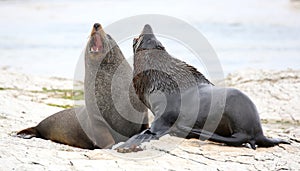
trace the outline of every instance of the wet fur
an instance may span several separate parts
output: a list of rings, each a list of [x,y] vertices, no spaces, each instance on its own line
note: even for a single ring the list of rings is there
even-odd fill
[[[155,116],[154,122],[151,124],[151,128],[144,132],[131,138],[123,145],[119,148],[129,148],[133,145],[135,146],[152,139],[156,139],[168,133],[179,137],[207,139],[217,142],[224,143],[231,146],[240,146],[249,143],[254,150],[256,146],[263,147],[271,147],[281,143],[290,144],[287,140],[266,138],[263,134],[259,116],[255,106],[251,100],[243,93],[237,89],[216,87],[210,82],[199,72],[193,67],[184,62],[172,57],[165,50],[165,49],[155,37],[150,26],[146,25],[142,33],[139,38],[134,40],[134,86],[139,97],[152,112]],[[191,113],[193,106],[199,105],[199,111],[195,113]],[[212,116],[215,117],[211,120],[207,120],[212,107]],[[196,119],[193,125],[188,121],[191,117]],[[180,106],[184,100],[186,106]],[[196,104],[198,99],[202,103]],[[219,116],[220,120],[213,120]],[[207,130],[203,130],[207,123]],[[215,100],[212,100],[214,95]],[[221,102],[224,98],[224,103]]]
[[[140,57],[134,58],[134,77],[133,81],[135,90],[141,100],[146,104],[145,94],[150,94],[156,91],[159,91],[169,93],[176,93],[180,92],[180,89],[185,89],[191,86],[194,86],[198,84],[207,84],[214,85],[208,80],[207,80],[203,74],[197,71],[197,69],[189,65],[184,62],[170,56],[165,50],[152,49],[150,50],[143,50],[136,53],[135,52],[135,56],[142,56]]]

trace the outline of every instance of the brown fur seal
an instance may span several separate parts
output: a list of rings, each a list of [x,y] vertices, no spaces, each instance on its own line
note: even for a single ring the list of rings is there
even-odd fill
[[[180,60],[174,58],[169,55],[163,46],[156,38],[149,24],[145,26],[139,38],[134,39],[134,78],[133,83],[139,97],[155,116],[150,128],[138,135],[135,135],[122,145],[118,149],[126,149],[152,139],[156,139],[168,133],[181,137],[207,139],[217,142],[224,143],[230,146],[239,146],[249,143],[252,149],[259,147],[271,147],[281,143],[289,143],[288,141],[277,139],[266,138],[263,133],[258,113],[255,106],[249,98],[239,90],[231,88],[223,88],[214,86],[199,72],[193,67]],[[224,98],[224,103],[221,102]]]
[[[17,133],[18,136],[24,138],[38,137],[77,147],[90,149],[101,148],[109,148],[116,143],[121,141],[125,141],[130,137],[140,132],[148,127],[147,109],[139,100],[135,93],[133,86],[130,84],[132,76],[132,71],[129,65],[126,61],[120,49],[116,43],[109,35],[105,33],[100,24],[96,23],[93,27],[91,35],[85,50],[85,78],[84,82],[85,94],[85,99],[86,107],[67,109],[52,115],[42,121],[35,127],[28,128]],[[134,108],[130,108],[125,99],[120,99],[121,103],[116,105],[114,101],[119,101],[118,97],[113,99],[114,92],[122,98],[121,94],[127,93]],[[122,75],[118,77],[115,72],[120,70]],[[113,83],[116,85],[111,84],[115,76],[119,80]]]
[[[73,146],[81,148],[89,149],[93,149],[98,148],[88,137],[82,129],[80,125],[76,116],[75,108],[69,109],[61,111],[50,116],[43,120],[35,127],[31,127],[18,132],[17,135],[20,137],[27,139],[34,137],[46,139],[56,142]],[[85,110],[85,108],[83,107],[76,110]]]
[[[85,82],[84,86],[85,90],[85,101],[88,111],[88,115],[90,123],[86,122],[80,122],[87,135],[96,143],[103,141],[101,137],[98,136],[98,131],[97,127],[104,123],[110,131],[116,143],[118,142],[125,141],[130,137],[143,130],[148,126],[147,108],[143,104],[138,98],[132,85],[132,70],[115,41],[112,39],[110,35],[106,34],[99,24],[95,24],[95,28],[92,32],[91,37],[91,42],[87,45],[85,53]],[[78,115],[79,120],[84,120],[85,116],[82,117]]]

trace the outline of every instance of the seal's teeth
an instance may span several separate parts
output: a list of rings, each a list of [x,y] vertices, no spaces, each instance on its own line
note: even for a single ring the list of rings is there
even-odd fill
[[[94,49],[92,46],[90,49],[90,52],[94,53],[95,52],[99,52],[99,48]]]

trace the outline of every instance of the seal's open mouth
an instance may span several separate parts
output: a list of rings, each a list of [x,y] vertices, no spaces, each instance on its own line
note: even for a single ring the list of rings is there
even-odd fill
[[[100,52],[102,51],[103,47],[103,45],[101,37],[102,36],[106,34],[103,32],[101,24],[97,23],[95,23],[92,30],[90,39],[89,48],[88,47],[89,52],[93,53]]]
[[[91,37],[91,38],[90,52],[99,52],[101,51],[103,46],[102,45],[101,37],[100,34],[96,33],[94,33]]]

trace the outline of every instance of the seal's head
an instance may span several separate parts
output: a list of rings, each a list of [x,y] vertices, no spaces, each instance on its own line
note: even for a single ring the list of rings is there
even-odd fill
[[[89,60],[93,62],[98,61],[98,62],[103,61],[103,60],[111,50],[115,44],[115,43],[109,35],[105,33],[101,25],[102,24],[96,23],[93,26],[88,42],[86,48],[85,53],[85,57],[87,61]]]
[[[165,50],[164,46],[162,45],[160,41],[158,41],[154,34],[152,29],[150,25],[148,24],[147,23],[144,27],[142,32],[138,38],[134,38],[133,43],[133,49],[134,53],[138,52],[138,51],[154,49]]]
[[[92,31],[90,35],[90,38],[87,49],[90,53],[98,53],[102,51],[103,49],[103,40],[102,40],[106,35],[102,28],[101,24],[97,23],[96,22],[93,26]]]
[[[150,25],[146,24],[144,27],[142,32],[139,37],[133,40],[134,62],[134,77],[133,81],[134,87],[141,101],[149,107],[149,104],[147,100],[148,96],[154,92],[158,91],[166,93],[180,92],[180,90],[202,84],[213,84],[205,78],[205,76],[192,66],[180,60],[173,57],[167,52],[165,48],[161,43],[155,36]]]

